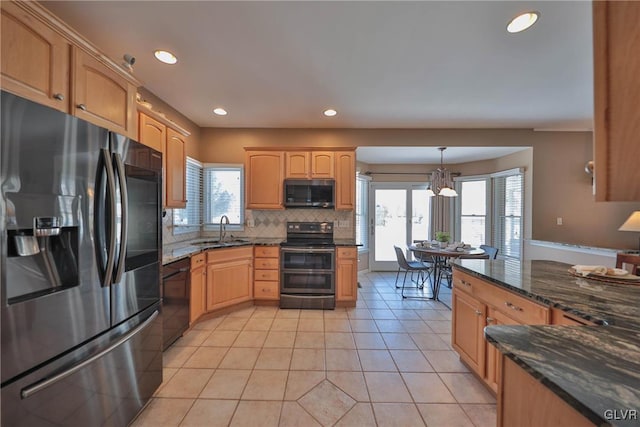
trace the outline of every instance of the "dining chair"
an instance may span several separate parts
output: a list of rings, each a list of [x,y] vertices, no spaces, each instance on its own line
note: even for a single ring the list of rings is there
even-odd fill
[[[489,259],[496,259],[497,257],[498,252],[498,248],[487,245],[480,245],[480,249],[483,249],[488,256],[489,254]]]
[[[431,273],[432,267],[419,261],[407,261],[404,252],[404,250],[399,247],[394,245],[394,248],[398,264],[398,270],[396,275],[395,286],[397,288],[401,288],[398,285],[399,274],[404,269],[404,274],[401,294],[403,298],[407,298],[404,294],[407,273],[411,271],[411,280],[415,283],[417,288],[423,288]],[[413,281],[413,273],[418,272],[418,278]]]
[[[629,270],[631,274],[640,275],[640,254],[634,254],[618,253],[616,259],[616,268],[624,268]]]

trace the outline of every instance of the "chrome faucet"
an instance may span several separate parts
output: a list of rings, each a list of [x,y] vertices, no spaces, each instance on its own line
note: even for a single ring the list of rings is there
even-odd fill
[[[219,242],[223,242],[226,237],[226,229],[225,225],[229,225],[230,224],[229,219],[226,215],[222,215],[220,219],[220,229]]]

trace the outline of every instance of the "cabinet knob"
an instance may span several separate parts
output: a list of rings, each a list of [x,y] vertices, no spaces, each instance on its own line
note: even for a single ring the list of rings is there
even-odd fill
[[[475,310],[475,313],[479,316],[481,316],[483,313],[481,311],[477,310]]]
[[[64,95],[60,93],[57,93],[53,95],[53,98],[59,101],[63,101],[64,99]]]
[[[510,302],[506,301],[508,302],[505,302],[505,306],[512,309],[516,311],[523,311],[523,309],[522,308],[515,305]]]
[[[491,323],[495,322],[495,319],[491,317],[487,317],[486,320],[487,323]]]
[[[87,111],[87,108],[85,104],[78,104],[77,107],[79,109],[84,110],[82,111]]]

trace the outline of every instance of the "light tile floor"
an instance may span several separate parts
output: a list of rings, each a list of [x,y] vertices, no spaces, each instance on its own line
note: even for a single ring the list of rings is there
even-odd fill
[[[301,310],[282,310],[272,307],[251,307],[199,323],[164,353],[164,381],[150,403],[134,422],[133,426],[369,426],[466,426],[483,427],[496,425],[496,407],[494,398],[460,361],[450,346],[450,309],[440,302],[403,299],[394,285],[395,273],[368,273],[359,275],[360,285],[357,308],[331,311]],[[450,290],[442,287],[442,301],[450,301]]]

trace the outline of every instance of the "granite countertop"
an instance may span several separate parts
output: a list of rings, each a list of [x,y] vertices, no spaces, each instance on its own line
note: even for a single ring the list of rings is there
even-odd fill
[[[559,308],[588,320],[602,324],[602,326],[562,326],[552,325],[520,326],[488,326],[485,330],[486,339],[574,408],[598,425],[638,425],[638,420],[607,419],[613,417],[622,418],[622,411],[635,410],[640,418],[640,313],[640,286],[611,284],[571,276],[567,271],[571,265],[552,261],[457,260],[455,268],[549,306]]]
[[[163,252],[162,263],[163,265],[189,257],[200,252],[212,249],[221,249],[225,248],[246,246],[253,245],[261,245],[265,246],[278,245],[282,242],[282,239],[274,238],[242,239],[243,238],[236,239],[232,238],[224,244],[216,243],[216,239],[198,238],[193,240],[180,242],[169,246],[163,247]]]
[[[186,258],[203,251],[211,249],[234,247],[250,245],[260,245],[267,246],[278,245],[284,240],[281,238],[264,238],[246,239],[240,238],[235,242],[233,237],[225,244],[214,243],[216,239],[198,238],[193,240],[185,241],[170,245],[163,248],[163,254],[162,263],[163,265]],[[363,246],[356,244],[354,239],[334,239],[335,246]]]

